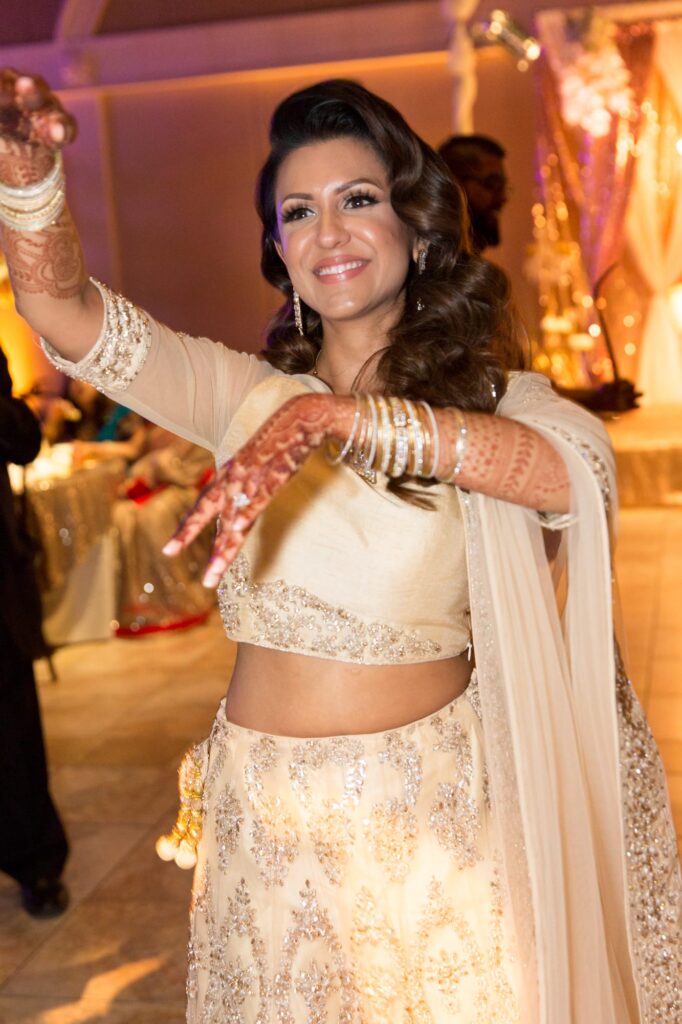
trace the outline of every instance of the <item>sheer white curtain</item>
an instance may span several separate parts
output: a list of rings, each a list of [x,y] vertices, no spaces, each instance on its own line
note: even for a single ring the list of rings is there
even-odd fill
[[[637,384],[644,393],[643,405],[682,403],[682,334],[674,319],[670,302],[670,288],[682,280],[682,173],[675,176],[675,191],[665,209],[656,189],[658,152],[658,139],[655,124],[649,123],[643,130],[641,138],[642,151],[637,163],[636,178],[627,214],[627,233],[644,279],[653,292],[641,340],[641,355]],[[653,65],[660,74],[678,110],[682,114],[682,22],[669,22],[658,25]]]

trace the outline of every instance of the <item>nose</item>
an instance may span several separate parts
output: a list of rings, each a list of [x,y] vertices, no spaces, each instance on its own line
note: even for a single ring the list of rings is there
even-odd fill
[[[334,204],[325,205],[320,208],[317,223],[317,240],[319,245],[324,248],[333,248],[346,241],[350,235],[342,213]]]

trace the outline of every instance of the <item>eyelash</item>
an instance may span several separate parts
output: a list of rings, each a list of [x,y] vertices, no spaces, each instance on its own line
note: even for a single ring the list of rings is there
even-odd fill
[[[368,201],[360,206],[350,208],[359,209],[366,205],[376,205],[378,201],[377,197],[368,191],[359,190],[350,193],[346,196],[344,202],[355,199],[362,199]],[[290,207],[282,216],[282,222],[286,224],[296,220],[304,219],[296,214],[304,212],[310,208],[306,205],[302,203],[296,206]]]

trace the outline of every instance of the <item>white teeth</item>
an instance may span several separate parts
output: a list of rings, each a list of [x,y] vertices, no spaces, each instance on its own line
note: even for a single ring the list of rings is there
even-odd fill
[[[358,268],[363,266],[363,261],[351,261],[346,263],[330,266],[319,269],[316,273],[319,276],[327,276],[333,274],[340,274],[352,269]]]

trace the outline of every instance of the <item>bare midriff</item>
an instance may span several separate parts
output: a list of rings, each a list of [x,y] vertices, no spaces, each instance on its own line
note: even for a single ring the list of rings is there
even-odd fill
[[[269,734],[296,737],[318,737],[379,732],[399,727],[427,716],[442,708],[466,689],[473,666],[466,653],[452,658],[423,663],[392,665],[360,665],[240,644],[226,702],[226,718],[234,724]]]

